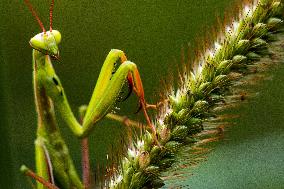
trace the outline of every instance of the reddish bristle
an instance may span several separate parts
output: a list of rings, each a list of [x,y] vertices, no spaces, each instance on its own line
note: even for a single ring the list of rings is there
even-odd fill
[[[33,15],[36,19],[43,32],[45,33],[46,31],[43,25],[43,24],[39,18],[36,12],[32,6],[32,5],[29,0],[24,0],[24,1],[29,8]]]
[[[51,1],[50,10],[50,33],[52,30],[52,24],[53,12],[54,4],[54,0]]]

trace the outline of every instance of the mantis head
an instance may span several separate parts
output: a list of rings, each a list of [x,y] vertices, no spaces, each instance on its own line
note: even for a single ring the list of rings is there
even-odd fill
[[[61,36],[60,32],[56,30],[52,30],[52,18],[53,14],[54,0],[51,1],[50,9],[49,12],[50,30],[46,31],[43,25],[36,12],[31,4],[29,0],[24,0],[26,4],[29,8],[33,15],[36,19],[43,32],[36,35],[32,38],[31,38],[29,42],[32,48],[33,48],[41,52],[57,59],[59,58],[59,53],[58,44],[59,44],[61,40]]]
[[[59,58],[59,53],[58,44],[59,44],[61,40],[61,36],[60,32],[56,30],[52,30],[52,31],[43,32],[36,35],[32,38],[31,38],[29,42],[32,48],[33,48],[45,54],[47,54],[53,57],[58,58]]]

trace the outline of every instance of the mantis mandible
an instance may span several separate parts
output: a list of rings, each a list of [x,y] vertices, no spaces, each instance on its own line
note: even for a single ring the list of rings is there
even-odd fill
[[[27,175],[33,177],[37,180],[37,189],[50,188],[58,188],[55,184],[54,178],[60,186],[67,189],[72,188],[88,188],[88,183],[82,183],[74,166],[66,144],[60,133],[55,116],[54,108],[58,110],[63,119],[67,124],[75,136],[82,139],[87,138],[99,121],[109,113],[116,102],[126,80],[138,97],[141,108],[145,116],[148,125],[152,131],[154,138],[156,138],[156,131],[150,120],[146,108],[153,106],[147,104],[145,100],[143,87],[139,72],[136,65],[132,62],[128,61],[123,51],[115,49],[111,50],[105,59],[89,104],[83,114],[81,124],[75,117],[70,107],[61,82],[54,69],[51,60],[54,59],[59,59],[59,50],[58,46],[61,41],[61,36],[60,32],[52,29],[52,20],[54,0],[51,1],[49,13],[50,28],[47,32],[43,24],[29,1],[30,0],[24,0],[43,31],[30,39],[29,43],[32,48],[33,70],[33,81],[36,110],[38,116],[37,137],[35,144],[36,174],[23,165],[22,170]],[[120,66],[115,70],[117,60],[121,62]]]

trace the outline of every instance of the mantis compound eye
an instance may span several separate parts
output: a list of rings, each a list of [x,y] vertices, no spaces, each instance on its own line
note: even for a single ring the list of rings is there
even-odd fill
[[[60,32],[56,30],[52,30],[51,34],[53,34],[55,40],[57,45],[61,42],[61,36]]]

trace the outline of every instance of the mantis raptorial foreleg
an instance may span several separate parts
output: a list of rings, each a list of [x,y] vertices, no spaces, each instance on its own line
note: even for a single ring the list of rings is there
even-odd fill
[[[97,122],[109,113],[119,96],[119,94],[125,82],[126,78],[128,78],[133,86],[134,86],[134,90],[138,96],[140,100],[141,105],[147,116],[146,109],[146,103],[144,97],[144,93],[142,84],[139,73],[135,64],[129,61],[124,61],[119,67],[115,73],[113,73],[114,67],[118,59],[127,60],[123,52],[119,50],[111,50],[103,66],[98,80],[90,102],[85,115],[82,125],[77,121],[70,107],[66,97],[61,83],[58,77],[54,71],[45,72],[41,77],[42,82],[46,89],[48,96],[54,101],[56,106],[59,110],[63,118],[73,132],[77,137],[84,137],[88,135],[94,127]],[[154,130],[154,128],[149,120],[150,127]],[[52,68],[46,68],[49,70]]]

